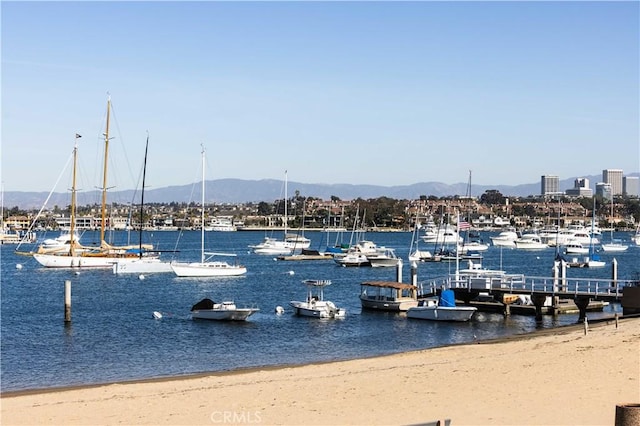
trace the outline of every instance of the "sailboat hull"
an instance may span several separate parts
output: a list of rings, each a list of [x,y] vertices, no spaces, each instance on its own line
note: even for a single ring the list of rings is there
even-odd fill
[[[179,277],[214,277],[235,276],[244,275],[247,271],[246,267],[238,265],[231,265],[226,262],[221,262],[217,261],[215,262],[171,263],[170,266],[174,273]]]
[[[132,261],[128,260],[123,261],[120,259],[116,260],[112,266],[114,274],[139,273],[168,273],[173,271],[169,262],[164,262],[157,258],[139,258]]]
[[[35,260],[43,266],[49,268],[112,268],[116,262],[123,263],[130,263],[136,261],[138,257],[125,258],[127,257],[91,256],[74,256],[64,255],[42,254],[34,254],[33,256]]]

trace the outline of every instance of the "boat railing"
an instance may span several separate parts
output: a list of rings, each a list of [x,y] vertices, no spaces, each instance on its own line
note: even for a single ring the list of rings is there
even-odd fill
[[[541,293],[550,295],[575,296],[589,296],[595,298],[602,298],[618,300],[622,297],[623,287],[628,286],[638,286],[640,282],[633,280],[607,279],[595,278],[543,277],[517,275],[484,276],[480,275],[457,275],[453,274],[428,280],[417,284],[421,294],[434,294],[438,291],[444,289],[475,291],[496,291],[523,294]]]

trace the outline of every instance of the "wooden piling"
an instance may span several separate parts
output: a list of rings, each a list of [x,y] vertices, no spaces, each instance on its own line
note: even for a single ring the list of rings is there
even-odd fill
[[[402,259],[398,258],[396,269],[397,276],[396,277],[396,281],[400,283],[402,283],[402,270],[403,264]]]
[[[411,284],[417,287],[417,269],[418,267],[416,262],[412,260],[411,265],[410,273],[411,277]]]
[[[71,321],[71,281],[66,279],[65,284],[65,293],[64,302],[65,308],[64,319],[65,323],[70,323]]]
[[[616,406],[615,421],[615,426],[634,426],[640,424],[640,404],[634,403],[630,404],[621,404]]]

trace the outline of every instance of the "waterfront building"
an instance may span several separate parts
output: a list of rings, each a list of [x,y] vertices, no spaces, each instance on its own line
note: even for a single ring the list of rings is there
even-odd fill
[[[559,191],[559,177],[554,175],[541,175],[541,195],[556,195]]]
[[[603,182],[611,185],[611,193],[613,196],[618,195],[622,195],[623,191],[623,170],[619,169],[605,169],[602,173]]]
[[[634,176],[623,176],[623,195],[630,197],[636,197],[640,196],[640,177]]]

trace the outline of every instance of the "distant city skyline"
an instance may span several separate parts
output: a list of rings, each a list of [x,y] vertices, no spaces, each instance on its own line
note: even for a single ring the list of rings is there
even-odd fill
[[[546,174],[567,178],[594,175],[607,168],[640,172],[640,2],[44,2],[2,2],[1,26],[2,46],[2,129],[0,177],[5,191],[50,191],[59,179],[58,192],[70,186],[69,157],[79,133],[79,188],[85,192],[101,185],[103,137],[107,96],[112,98],[109,187],[119,190],[139,188],[145,140],[150,138],[146,181],[149,189],[189,184],[199,179],[200,144],[207,149],[207,179],[281,180],[286,169],[290,180],[313,183],[394,186],[424,182],[465,183],[471,169],[473,184],[486,185],[533,183]]]

